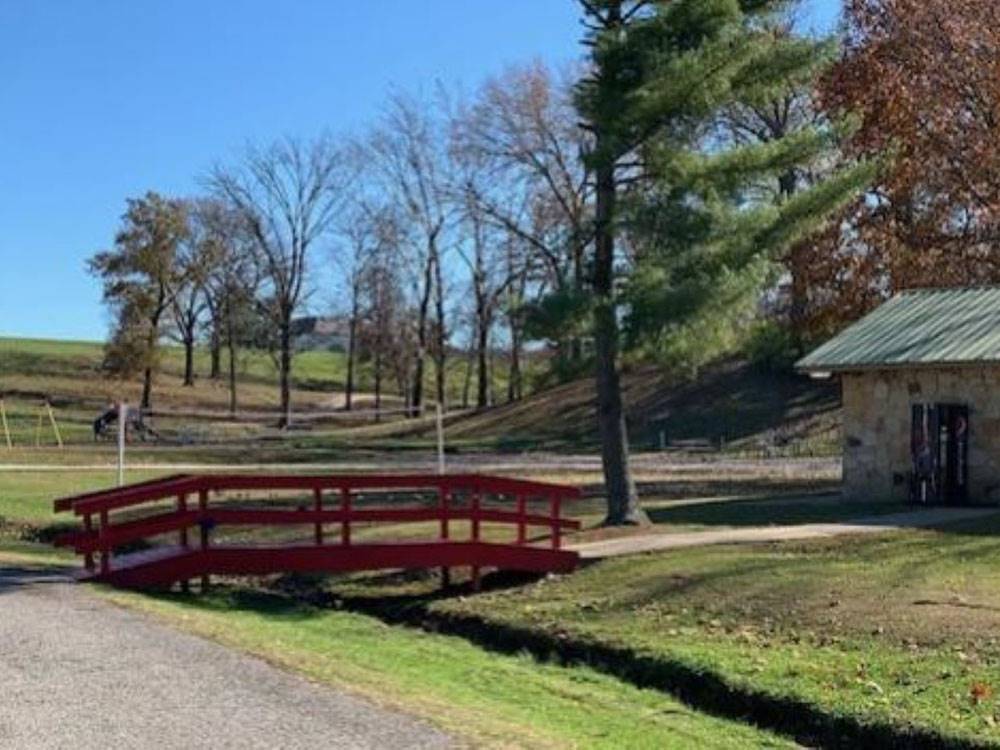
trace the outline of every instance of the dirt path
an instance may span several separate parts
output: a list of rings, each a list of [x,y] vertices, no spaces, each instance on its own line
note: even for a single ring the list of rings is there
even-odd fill
[[[908,528],[931,528],[955,522],[979,519],[1000,513],[998,508],[979,508],[922,510],[864,518],[846,522],[739,528],[677,533],[649,533],[569,546],[586,559],[596,559],[651,552],[710,545],[775,542],[814,539],[849,534],[881,533]]]
[[[449,738],[414,719],[384,710],[357,698],[313,684],[252,657],[160,625],[140,615],[106,604],[57,575],[0,567],[0,744],[0,748],[164,748],[442,748],[450,746]]]

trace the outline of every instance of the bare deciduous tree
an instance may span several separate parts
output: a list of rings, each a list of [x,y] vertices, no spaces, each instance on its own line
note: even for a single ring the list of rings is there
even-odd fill
[[[291,420],[292,319],[305,298],[310,255],[316,244],[331,230],[342,205],[349,180],[349,170],[342,149],[327,136],[308,143],[286,138],[265,148],[248,148],[241,162],[234,167],[216,167],[209,182],[217,196],[227,202],[244,217],[253,238],[264,280],[262,308],[276,330],[280,387],[281,425],[287,427]]]
[[[416,309],[416,345],[413,357],[413,375],[409,402],[414,414],[419,414],[423,406],[424,361],[430,348],[430,336],[435,335],[434,350],[437,373],[437,400],[445,404],[445,371],[448,334],[444,319],[444,297],[442,267],[448,216],[448,159],[442,125],[421,101],[398,94],[392,98],[380,124],[365,146],[376,172],[378,181],[388,198],[405,216],[412,226],[412,238],[406,258]],[[437,324],[432,329],[430,317],[432,301],[436,308]]]

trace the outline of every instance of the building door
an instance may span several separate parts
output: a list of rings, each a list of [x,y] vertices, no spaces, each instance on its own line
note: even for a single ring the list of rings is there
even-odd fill
[[[969,411],[967,405],[949,404],[915,404],[912,408],[911,439],[911,460],[912,464],[910,494],[912,502],[929,505],[938,504],[958,505],[968,502],[968,457]]]
[[[940,433],[940,461],[941,501],[946,504],[955,505],[968,503],[968,455],[969,411],[967,405],[939,404],[937,408],[939,413]]]

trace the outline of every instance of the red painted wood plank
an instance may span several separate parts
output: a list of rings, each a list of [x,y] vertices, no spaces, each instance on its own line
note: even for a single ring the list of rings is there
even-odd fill
[[[174,511],[122,523],[109,525],[104,537],[106,544],[111,548],[161,534],[186,529],[197,525],[199,516],[198,511],[188,510],[181,512]],[[79,532],[72,543],[64,546],[75,546],[78,553],[95,552],[101,549],[100,537],[95,531],[88,534]]]
[[[444,542],[383,544],[357,544],[352,546],[252,547],[216,547],[206,551],[174,551],[151,560],[133,561],[120,557],[114,569],[94,578],[118,585],[134,587],[164,586],[204,574],[239,575],[265,575],[277,572],[346,572],[364,570],[474,566],[533,572],[572,572],[578,563],[577,553],[536,547],[450,541]]]
[[[73,505],[77,502],[102,497],[110,497],[120,493],[127,492],[137,488],[171,484],[181,479],[189,478],[193,475],[185,474],[177,474],[144,481],[132,483],[120,488],[113,488],[60,498],[54,501],[54,512],[65,512],[73,509]]]
[[[85,514],[119,509],[154,501],[171,499],[184,492],[191,493],[199,489],[205,478],[197,476],[187,476],[163,483],[147,485],[129,486],[102,494],[95,494],[90,497],[72,501],[72,511],[79,516]]]
[[[444,511],[440,508],[390,508],[352,509],[346,513],[340,509],[318,511],[305,509],[299,510],[210,508],[206,515],[218,525],[290,525],[324,523],[365,522],[403,523],[410,522],[436,522],[442,520]],[[452,520],[473,520],[477,517],[482,521],[514,524],[522,518],[516,512],[489,509],[476,512],[470,508],[452,508],[447,509],[447,519]],[[523,518],[526,525],[548,527],[554,524],[553,517],[527,513]],[[559,519],[554,522],[564,529],[579,529],[581,524],[577,519]]]

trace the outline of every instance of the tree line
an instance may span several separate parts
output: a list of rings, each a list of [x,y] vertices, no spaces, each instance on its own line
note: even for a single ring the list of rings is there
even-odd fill
[[[446,373],[450,357],[466,357],[478,407],[492,403],[492,353],[502,346],[509,371],[507,400],[523,396],[527,342],[546,342],[553,377],[593,374],[610,524],[638,523],[643,517],[631,472],[621,378],[623,361],[652,358],[678,370],[719,354],[751,329],[764,300],[771,300],[772,317],[798,351],[896,289],[913,284],[994,280],[996,75],[997,25],[980,22],[1000,12],[987,0],[848,0],[841,34],[825,38],[801,32],[790,3],[776,0],[578,0],[584,32],[582,61],[559,71],[537,62],[511,67],[464,94],[440,88],[428,97],[395,92],[367,132],[352,138],[283,139],[210,170],[202,197],[176,201],[153,193],[130,201],[113,249],[91,259],[116,318],[106,355],[113,368],[144,373],[143,405],[148,407],[158,341],[169,334],[186,346],[185,382],[192,382],[193,346],[202,337],[210,345],[213,377],[219,374],[222,350],[228,351],[232,409],[236,408],[235,358],[240,347],[266,348],[276,356],[285,424],[289,420],[294,320],[323,279],[336,275],[341,312],[348,323],[346,404],[350,407],[360,361],[371,363],[376,401],[391,387],[417,415],[430,398],[447,405]]]

